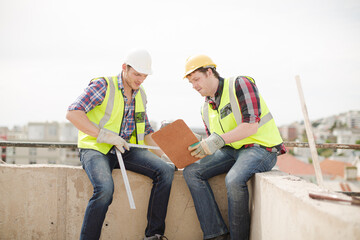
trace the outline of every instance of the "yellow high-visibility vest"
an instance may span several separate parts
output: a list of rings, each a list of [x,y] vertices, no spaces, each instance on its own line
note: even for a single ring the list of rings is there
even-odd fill
[[[95,125],[102,129],[106,129],[116,134],[119,134],[122,123],[124,119],[124,98],[121,90],[118,86],[118,77],[116,76],[103,78],[107,81],[107,88],[105,97],[102,103],[91,110],[86,114],[90,121]],[[135,123],[136,125],[135,130],[130,139],[129,143],[144,144],[145,123],[146,95],[144,90],[141,86],[139,91],[135,97]],[[79,131],[78,136],[78,148],[91,149],[97,150],[104,154],[107,154],[113,145],[105,143],[97,143],[96,138]]]
[[[220,104],[217,110],[213,110],[209,103],[205,102],[202,109],[202,117],[207,127],[211,133],[215,132],[220,135],[232,130],[242,123],[242,116],[238,100],[236,95],[235,82],[236,77],[224,79],[224,84]],[[259,125],[257,133],[239,141],[228,144],[226,144],[236,149],[240,149],[243,145],[250,144],[258,144],[267,147],[272,147],[282,143],[283,141],[273,118],[269,110],[262,97],[259,96],[260,99],[261,113]],[[254,79],[248,78],[250,81],[254,82]]]

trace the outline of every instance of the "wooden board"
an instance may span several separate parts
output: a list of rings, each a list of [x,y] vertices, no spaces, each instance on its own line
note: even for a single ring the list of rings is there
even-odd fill
[[[174,163],[176,167],[180,169],[185,167],[200,159],[191,156],[190,152],[188,149],[189,146],[199,141],[190,129],[182,119],[179,119],[169,124],[152,134],[152,138],[162,150],[170,159]]]

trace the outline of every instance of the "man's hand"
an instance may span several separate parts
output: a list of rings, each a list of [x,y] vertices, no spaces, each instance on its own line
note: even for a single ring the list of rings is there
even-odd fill
[[[193,133],[200,142],[202,140],[202,136],[194,132]]]
[[[196,157],[197,158],[202,158],[208,155],[210,155],[225,145],[225,142],[221,136],[214,132],[207,139],[203,140],[198,143],[191,145],[187,150],[191,151],[191,155]]]
[[[127,142],[122,138],[118,135],[108,130],[104,129],[100,129],[99,136],[98,134],[97,141],[99,143],[107,143],[113,145],[118,149],[119,149],[121,153],[124,153],[126,148],[126,150],[129,150],[129,147]]]

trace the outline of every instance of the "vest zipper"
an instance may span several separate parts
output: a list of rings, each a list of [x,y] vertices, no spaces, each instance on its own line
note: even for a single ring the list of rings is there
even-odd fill
[[[138,144],[137,126],[136,117],[136,100],[134,97],[134,114],[135,126],[135,130],[136,144]]]
[[[224,134],[225,132],[221,123],[220,118],[220,114],[218,109],[217,108],[218,116],[218,121],[220,125],[223,132]]]
[[[218,116],[218,121],[221,128],[223,132],[224,134],[225,132],[221,123],[220,118],[219,110],[217,108]],[[233,143],[228,143],[230,144],[226,144],[224,145],[229,145],[234,148],[235,147],[231,144]]]
[[[125,104],[125,100],[123,97],[124,103],[123,111],[121,123],[118,135],[120,136],[122,125],[124,120],[125,106],[126,102]]]

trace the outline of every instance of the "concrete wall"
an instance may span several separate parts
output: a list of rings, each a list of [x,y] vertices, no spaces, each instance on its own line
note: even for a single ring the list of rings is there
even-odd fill
[[[70,240],[78,239],[85,210],[88,201],[92,194],[92,186],[85,172],[79,167],[74,167],[54,165],[8,165],[0,165],[0,239],[12,240],[43,239],[66,239]],[[113,203],[111,204],[104,223],[101,239],[138,240],[143,238],[146,225],[146,217],[148,201],[152,184],[150,178],[128,171],[128,176],[137,210],[130,209],[120,170],[115,168],[113,175],[115,182],[115,190]],[[202,239],[202,234],[190,193],[182,176],[182,172],[175,172],[166,222],[166,235],[170,240],[191,239]],[[210,181],[224,217],[227,218],[227,203],[224,176],[218,176]]]
[[[69,240],[78,239],[84,213],[88,200],[92,194],[92,187],[84,171],[79,167],[74,167],[54,165],[15,165],[5,164],[0,166],[0,240],[55,239],[65,239]],[[360,239],[360,207],[314,200],[308,197],[308,191],[313,190],[319,190],[315,185],[303,181],[298,178],[276,171],[267,173],[257,174],[249,184],[253,193],[251,206],[252,216],[252,225],[251,236],[252,240],[268,239],[272,240],[305,239]],[[113,174],[115,181],[115,187],[114,200],[110,208],[104,223],[101,239],[138,240],[143,238],[146,221],[146,214],[151,185],[151,179],[135,173],[127,172],[133,193],[137,210],[130,209],[120,170],[115,170]],[[171,240],[193,240],[202,239],[202,233],[196,215],[192,199],[181,172],[176,172],[173,184],[166,223],[167,225],[165,235]],[[227,205],[224,175],[213,178],[210,182],[222,213],[227,222]]]

